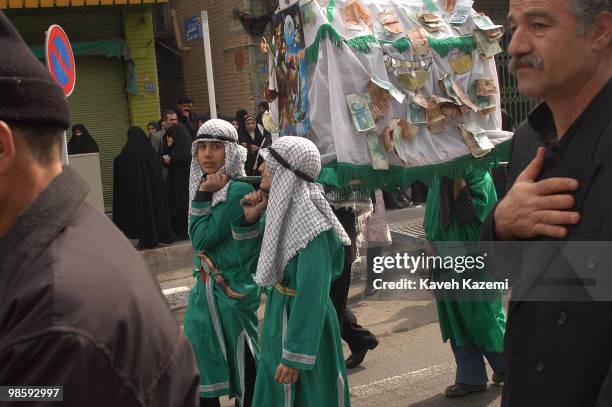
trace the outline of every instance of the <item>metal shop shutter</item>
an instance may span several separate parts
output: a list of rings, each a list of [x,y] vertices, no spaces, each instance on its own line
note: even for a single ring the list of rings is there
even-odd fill
[[[77,78],[76,89],[69,99],[73,124],[80,123],[86,125],[100,147],[100,155],[104,202],[107,211],[112,210],[112,178],[113,160],[120,151],[126,141],[129,124],[129,110],[127,98],[124,60],[99,56],[76,56]],[[59,24],[67,33],[72,43],[118,38],[123,38],[122,18],[119,8],[78,7],[78,8],[16,9],[8,10],[7,15],[30,46],[40,46],[44,44],[45,30],[52,24]],[[72,136],[69,130],[68,139]]]
[[[126,87],[124,61],[113,58],[99,57],[76,57],[77,75],[77,83],[75,91],[69,99],[73,124],[84,124],[98,143],[100,150],[100,159],[105,210],[110,212],[112,205],[113,160],[119,154],[127,139],[127,133],[130,123]],[[67,139],[71,137],[70,131]]]

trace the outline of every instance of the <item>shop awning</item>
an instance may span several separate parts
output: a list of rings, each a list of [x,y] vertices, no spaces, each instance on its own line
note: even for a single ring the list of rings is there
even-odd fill
[[[65,7],[98,6],[121,5],[153,4],[158,3],[167,3],[169,0],[0,0],[0,9],[36,8],[53,7]]]

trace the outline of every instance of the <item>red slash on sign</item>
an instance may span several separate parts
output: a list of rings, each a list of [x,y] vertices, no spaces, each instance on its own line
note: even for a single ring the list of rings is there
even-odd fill
[[[70,96],[74,90],[76,81],[76,69],[73,52],[70,43],[64,30],[59,25],[52,25],[47,32],[45,47],[46,62],[51,75],[62,88],[66,97]]]

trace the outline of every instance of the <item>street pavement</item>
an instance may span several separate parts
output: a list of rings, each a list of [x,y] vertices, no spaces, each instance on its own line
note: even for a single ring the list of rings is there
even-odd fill
[[[486,392],[471,395],[457,399],[448,399],[443,394],[446,387],[454,383],[455,369],[454,359],[449,344],[442,342],[438,324],[436,306],[431,293],[421,290],[380,290],[374,295],[364,298],[363,291],[365,280],[365,256],[359,256],[353,266],[353,274],[348,303],[360,323],[376,334],[380,342],[376,349],[369,352],[361,366],[348,371],[351,394],[351,405],[355,407],[484,407],[500,405],[501,387],[491,384]],[[389,226],[392,231],[393,245],[385,248],[383,254],[389,256],[405,252],[417,255],[423,252],[424,244],[422,225],[423,208],[409,208],[395,211],[388,211]],[[423,276],[422,271],[412,274],[405,271],[393,269],[385,272],[385,281],[405,278],[413,281]],[[183,278],[164,283],[162,287],[167,291],[193,284],[189,270],[182,270]],[[233,402],[223,398],[222,407],[234,406]],[[259,309],[260,320],[263,316],[263,304]],[[350,354],[348,347],[344,344],[345,356]],[[365,255],[363,248],[360,255]]]

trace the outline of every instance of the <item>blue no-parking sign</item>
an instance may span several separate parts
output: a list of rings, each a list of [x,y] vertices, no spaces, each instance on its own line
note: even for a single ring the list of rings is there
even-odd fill
[[[76,82],[76,68],[72,48],[65,32],[59,25],[52,25],[48,30],[46,34],[45,50],[46,62],[51,75],[61,87],[66,97],[70,96],[74,90]]]

